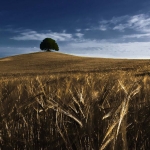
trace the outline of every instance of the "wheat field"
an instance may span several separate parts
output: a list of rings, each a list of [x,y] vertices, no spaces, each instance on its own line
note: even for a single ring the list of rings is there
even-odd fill
[[[2,149],[10,149],[21,150],[25,149],[54,150],[65,150],[116,150],[120,149],[127,150],[146,150],[150,148],[150,118],[149,114],[150,110],[150,93],[149,60],[123,60],[90,58],[86,58],[50,53],[52,54],[47,55],[37,53],[31,54],[1,59],[0,64],[1,69],[0,76],[0,127],[0,144]],[[26,63],[27,58],[32,62]],[[42,62],[43,56],[47,57]]]

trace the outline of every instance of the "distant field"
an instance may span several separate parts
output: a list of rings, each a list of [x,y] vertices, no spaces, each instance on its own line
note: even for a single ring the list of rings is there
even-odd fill
[[[118,71],[121,72],[128,71],[145,72],[149,72],[150,64],[150,60],[139,60],[121,59],[117,59],[97,58],[82,57],[53,52],[37,52],[39,53],[24,54],[0,59],[0,76],[19,75],[23,76],[24,75],[41,75],[45,74],[62,73],[68,73],[95,72],[99,73],[106,72],[114,72]]]

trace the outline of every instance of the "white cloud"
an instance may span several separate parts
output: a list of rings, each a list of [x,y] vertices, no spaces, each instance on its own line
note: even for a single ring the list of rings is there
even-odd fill
[[[82,38],[84,34],[80,33],[75,33],[76,36],[80,38]]]
[[[102,31],[106,31],[107,30],[107,26],[105,25],[100,25],[100,27],[98,29]]]
[[[87,29],[89,30],[86,31],[91,30],[99,30],[103,31],[112,30],[117,30],[122,32],[123,31],[126,29],[131,29],[137,32],[145,33],[150,32],[150,16],[147,14],[140,14],[131,16],[127,15],[118,17],[112,17],[112,19],[108,20],[103,20],[99,21],[99,25],[94,27],[93,26]]]
[[[77,37],[78,38],[82,38],[84,34],[80,33],[76,33],[72,34],[70,33],[66,33],[66,30],[60,33],[58,32],[53,32],[49,30],[45,33],[41,33],[36,31],[30,31],[32,30],[28,31],[29,30],[22,32],[21,31],[20,35],[12,37],[11,39],[16,40],[38,40],[40,41],[44,39],[45,38],[49,37],[55,39],[57,41],[67,41],[76,40]],[[74,38],[75,36],[76,38]]]
[[[117,24],[123,21],[128,19],[130,17],[128,15],[124,15],[126,16],[115,17],[115,16],[111,18],[113,19],[108,20],[104,20],[100,21],[100,23],[105,24]]]
[[[13,37],[10,39],[17,40],[40,40],[40,41],[44,39],[45,38],[49,37],[53,38],[58,41],[64,41],[72,39],[72,34],[67,33],[63,32],[61,33],[48,31],[47,33],[39,33],[36,31],[28,31],[26,32],[27,31],[20,33],[20,35]]]
[[[112,43],[99,41],[93,40],[85,40],[81,42],[74,42],[68,43],[68,44],[61,47],[60,48],[62,52],[72,54],[79,56],[85,56],[96,57],[115,58],[128,58],[139,59],[143,58],[144,59],[150,59],[150,42],[139,42],[121,43]]]
[[[82,30],[80,29],[76,29],[77,32],[80,32]]]
[[[120,25],[116,25],[113,29],[114,30],[124,31],[124,30],[127,26],[124,24],[118,24]]]
[[[124,35],[123,38],[149,38],[150,40],[150,33],[146,33],[142,34],[134,34],[128,35]]]
[[[150,17],[148,15],[144,14],[138,14],[140,15],[136,15],[131,17],[130,18],[128,21],[128,27],[133,29],[137,31],[144,32],[150,32]]]
[[[92,30],[90,28],[86,28],[85,31],[87,31]]]
[[[120,23],[123,21],[127,19],[128,18],[130,17],[126,15],[125,16],[117,17],[113,17],[112,19],[108,20],[104,20],[104,19],[100,21],[99,20],[99,25],[97,26],[93,26],[89,28],[85,29],[86,31],[93,30],[108,31],[106,30],[112,29],[117,30],[117,29],[121,31],[126,28],[124,26],[124,25]],[[111,27],[113,24],[114,27],[113,28]]]
[[[106,24],[102,24],[98,26],[93,26],[89,28],[86,28],[85,31],[91,31],[96,30],[105,31],[109,29],[109,25],[108,27]]]
[[[131,16],[125,19],[127,20],[124,20],[125,22],[126,23],[122,24],[124,26],[124,30],[126,28],[136,30],[134,31],[138,31],[142,33],[143,32],[147,33],[145,32],[150,32],[150,16],[146,14],[140,14],[138,15]]]
[[[98,23],[100,23],[100,28],[96,27],[91,27],[90,30],[102,30],[104,31],[111,30],[123,32],[125,33],[126,29],[132,30],[132,33],[126,33],[129,35],[123,35],[122,37],[123,39],[132,38],[139,38],[137,39],[147,38],[149,41],[150,33],[150,14],[140,14],[136,15],[130,16],[127,15],[119,17],[113,17],[112,19],[108,20],[102,20]]]
[[[63,33],[66,33],[66,30],[64,28]]]

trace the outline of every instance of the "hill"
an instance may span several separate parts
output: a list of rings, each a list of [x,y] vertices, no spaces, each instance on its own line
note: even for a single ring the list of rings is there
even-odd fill
[[[150,60],[143,60],[117,59],[97,58],[83,57],[75,56],[61,53],[51,52],[36,52],[38,53],[34,53],[19,55],[3,58],[0,59],[0,76],[17,75],[29,75],[40,74],[59,73],[80,72],[94,72],[125,71],[146,69],[148,72],[147,68],[149,68],[150,64]]]

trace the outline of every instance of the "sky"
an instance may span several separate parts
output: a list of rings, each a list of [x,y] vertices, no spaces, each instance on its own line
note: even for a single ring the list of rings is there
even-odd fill
[[[150,59],[150,0],[77,0],[23,0],[25,1],[17,0],[0,0],[0,58],[16,55],[41,51],[39,46],[43,39],[48,37],[54,39],[57,43],[59,47],[59,52],[81,56],[95,57],[116,58]]]

